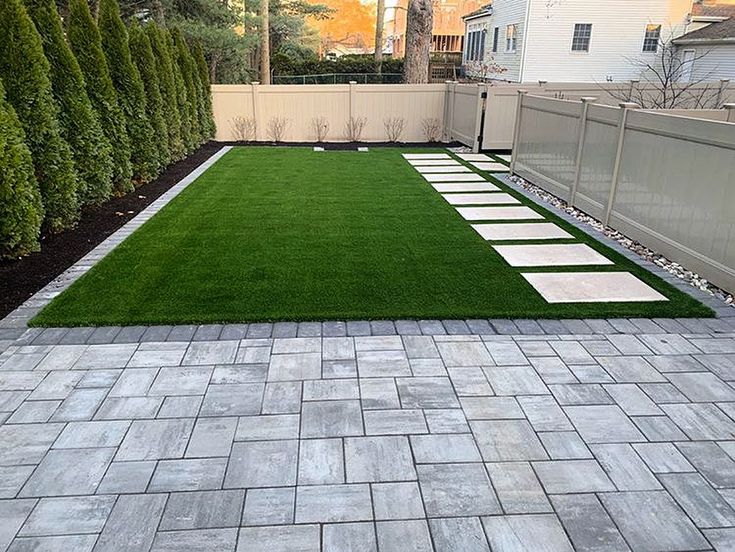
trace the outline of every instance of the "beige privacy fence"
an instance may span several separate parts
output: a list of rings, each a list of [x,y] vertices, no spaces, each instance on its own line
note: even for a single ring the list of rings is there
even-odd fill
[[[730,291],[735,291],[735,123],[639,110],[629,104],[613,107],[590,102],[555,99],[520,93],[514,124],[516,128],[512,171],[585,211],[634,239],[699,273],[714,283]]]
[[[442,140],[445,115],[446,84],[412,85],[266,85],[252,84],[248,85],[212,85],[213,107],[217,129],[216,139],[221,141],[240,140],[273,140],[275,131],[282,130],[279,141],[307,142],[324,141],[349,141],[357,139],[370,142],[389,141],[387,126],[392,120],[395,133],[401,125],[400,142],[427,142],[427,131],[436,133],[437,140]]]
[[[370,142],[392,141],[390,128],[399,133],[398,140],[405,142],[424,142],[431,136],[446,141],[458,141],[476,149],[510,149],[513,141],[514,121],[519,89],[526,89],[533,95],[572,100],[595,96],[598,103],[614,106],[627,95],[634,95],[630,83],[530,83],[519,84],[503,83],[461,84],[448,82],[443,84],[411,85],[372,85],[352,84],[330,85],[212,85],[213,104],[218,140],[274,140],[300,142],[360,140]],[[735,102],[735,86],[723,82],[701,84],[717,95],[716,103]],[[698,117],[724,121],[728,114],[723,110],[698,110]]]

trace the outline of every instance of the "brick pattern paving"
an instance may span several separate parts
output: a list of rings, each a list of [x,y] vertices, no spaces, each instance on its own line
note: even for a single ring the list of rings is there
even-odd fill
[[[0,355],[0,550],[151,551],[379,551],[732,550],[735,545],[735,331],[734,319],[713,320],[493,321],[352,322],[100,329],[64,329],[28,330]],[[666,333],[661,323],[679,332]]]

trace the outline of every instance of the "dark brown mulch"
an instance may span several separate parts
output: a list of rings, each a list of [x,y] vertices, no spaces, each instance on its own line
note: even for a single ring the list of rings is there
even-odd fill
[[[41,239],[41,251],[18,260],[0,260],[0,319],[8,314],[81,258],[197,167],[222,147],[221,143],[209,142],[189,157],[168,167],[156,180],[142,186],[124,197],[114,198],[99,206],[84,208],[79,222],[75,228],[58,234],[42,234]]]

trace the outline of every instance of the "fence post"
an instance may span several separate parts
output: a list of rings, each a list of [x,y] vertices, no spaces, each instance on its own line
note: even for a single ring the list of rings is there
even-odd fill
[[[255,124],[254,140],[258,142],[261,135],[261,124],[259,112],[259,82],[254,80],[251,84],[252,96],[252,105],[253,117]]]
[[[448,141],[452,142],[453,138],[453,126],[455,106],[456,82],[452,82],[450,86],[449,97],[449,111],[448,134]]]
[[[510,175],[514,175],[520,137],[522,105],[523,100],[528,91],[524,89],[517,90],[518,96],[515,121],[514,128],[514,132],[512,142]]]
[[[590,103],[594,102],[598,99],[594,97],[582,97],[582,111],[579,125],[578,140],[578,144],[575,161],[575,177],[570,190],[569,205],[574,206],[575,204],[576,195],[581,177],[581,164],[583,155],[586,132],[586,125]]]
[[[474,127],[473,146],[472,150],[475,154],[480,150],[482,145],[480,142],[483,129],[482,128],[484,105],[484,85],[477,83],[476,104],[475,123]]]
[[[350,122],[354,117],[354,106],[356,102],[355,99],[356,93],[356,89],[357,81],[349,81],[349,109],[348,113]]]
[[[609,195],[602,222],[606,226],[608,225],[613,206],[618,185],[621,164],[623,151],[626,126],[627,119],[629,111],[640,106],[631,102],[621,102],[619,105],[621,109],[619,123],[617,147]]]
[[[442,141],[449,141],[450,131],[450,112],[451,106],[450,99],[451,81],[445,81],[444,104],[443,116]]]
[[[727,110],[727,116],[726,121],[735,123],[735,103],[727,103],[723,105],[723,108]]]

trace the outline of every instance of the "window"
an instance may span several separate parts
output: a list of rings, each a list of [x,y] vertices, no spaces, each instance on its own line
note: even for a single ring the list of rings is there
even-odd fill
[[[661,31],[661,25],[653,25],[649,24],[646,27],[643,45],[643,52],[657,52],[660,39]]]
[[[483,29],[468,32],[466,56],[466,61],[481,61],[484,59],[485,37],[486,31]]]
[[[574,33],[571,47],[572,51],[589,51],[592,27],[592,24],[575,24]]]
[[[495,54],[498,50],[499,34],[499,27],[495,27],[494,29],[492,50]]]
[[[516,52],[517,44],[517,25],[513,24],[506,27],[506,52]]]

